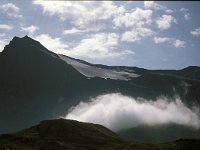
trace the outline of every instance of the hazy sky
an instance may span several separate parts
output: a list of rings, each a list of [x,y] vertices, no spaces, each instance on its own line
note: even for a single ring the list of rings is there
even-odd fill
[[[104,1],[106,2],[96,1],[47,1],[27,1],[29,0],[17,1],[1,0],[0,5],[0,51],[3,50],[4,45],[8,43],[15,36],[21,36],[27,35],[39,41],[50,50],[94,63],[98,63],[110,65],[121,65],[136,66],[151,69],[178,69],[186,67],[190,65],[195,65],[200,66],[200,2],[141,2],[132,2],[124,1],[120,2]]]

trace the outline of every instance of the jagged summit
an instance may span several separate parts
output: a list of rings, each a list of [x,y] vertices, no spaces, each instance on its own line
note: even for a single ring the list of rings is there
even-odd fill
[[[23,53],[27,53],[25,52],[31,53],[32,50],[32,53],[34,48],[34,51],[40,51],[47,52],[51,54],[55,54],[53,53],[46,48],[39,42],[26,35],[27,36],[22,37],[18,37],[16,36],[11,40],[9,44],[5,46],[3,52],[2,50],[2,54],[7,53],[5,54],[9,53],[9,54],[14,52],[14,53],[18,52],[17,53],[21,52]]]
[[[33,39],[27,35],[26,35],[23,37],[14,36],[12,40],[11,39],[10,44],[13,43],[20,42],[24,41],[22,42],[34,42],[39,43],[39,42]]]
[[[31,38],[26,35],[22,38],[29,38]]]
[[[15,36],[14,35],[13,40],[20,39],[33,39],[27,35],[23,36],[25,37],[21,37]]]

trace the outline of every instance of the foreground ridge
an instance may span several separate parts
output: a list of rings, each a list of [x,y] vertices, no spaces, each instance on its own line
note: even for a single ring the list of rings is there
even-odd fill
[[[177,149],[185,150],[187,149],[198,150],[200,144],[200,140],[196,139],[181,139],[171,142],[159,144],[147,144],[123,139],[117,135],[117,134],[102,126],[97,124],[79,122],[74,120],[56,119],[58,120],[46,120],[39,123],[41,124],[36,125],[24,130],[11,134],[5,134],[0,136],[0,149],[3,150],[48,150],[65,150],[69,149],[84,150],[128,150],[149,150],[156,149],[160,150]]]

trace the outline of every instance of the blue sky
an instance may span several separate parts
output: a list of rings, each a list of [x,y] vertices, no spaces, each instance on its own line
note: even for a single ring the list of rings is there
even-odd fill
[[[115,2],[109,1],[46,1],[39,0],[31,1],[16,1],[2,0],[0,3],[0,51],[2,51],[4,46],[15,36],[23,37],[27,35],[39,41],[50,50],[54,52],[63,54],[88,61],[92,63],[99,63],[109,65],[116,65],[135,66],[150,69],[179,69],[193,65],[200,66],[200,21],[199,17],[200,11],[200,2],[155,2],[151,1],[146,2],[138,1],[139,2],[119,1]]]

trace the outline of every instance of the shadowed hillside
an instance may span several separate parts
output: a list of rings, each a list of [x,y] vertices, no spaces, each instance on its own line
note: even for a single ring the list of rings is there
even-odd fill
[[[57,120],[48,120],[40,122],[40,124],[32,127],[13,134],[5,134],[0,136],[0,149],[3,150],[56,150],[76,150],[135,150],[178,150],[176,149],[185,150],[187,149],[196,150],[200,147],[200,140],[186,140],[182,139],[171,142],[159,144],[154,144],[156,145],[150,144],[141,143],[134,141],[127,141],[119,137],[117,134],[102,126],[97,124],[86,123],[82,123],[77,121],[71,120],[59,119]]]

